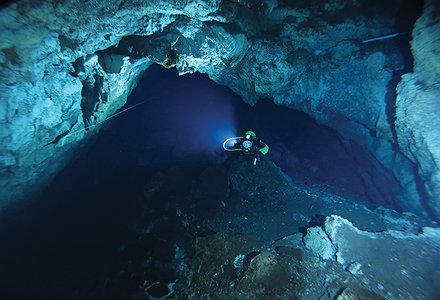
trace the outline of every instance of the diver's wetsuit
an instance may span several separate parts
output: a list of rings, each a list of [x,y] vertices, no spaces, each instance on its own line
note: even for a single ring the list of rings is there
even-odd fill
[[[251,147],[247,148],[248,147],[244,147],[243,142],[248,141],[244,139],[239,142],[238,141],[235,145],[236,148],[241,148],[245,154],[250,155],[258,155],[260,149],[264,148],[267,145],[259,139],[255,138],[251,140],[250,140],[252,144]]]
[[[234,145],[237,149],[238,148],[242,149],[244,154],[249,157],[256,159],[260,156],[260,150],[267,146],[266,145],[266,144],[259,139],[254,137],[252,137],[249,139],[243,138],[238,142]],[[251,143],[249,147],[249,142]],[[254,161],[255,165],[256,161]]]
[[[269,150],[269,146],[256,137],[255,132],[249,130],[245,133],[243,137],[232,137],[225,140],[223,144],[223,150],[230,152],[237,151],[244,152],[242,153],[248,157],[253,158],[253,165],[256,165],[258,159],[261,154],[266,155]],[[227,143],[234,140],[237,141],[233,145],[233,147],[227,147]]]

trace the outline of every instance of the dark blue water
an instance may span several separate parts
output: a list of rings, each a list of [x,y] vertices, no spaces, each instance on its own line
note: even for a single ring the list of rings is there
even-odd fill
[[[223,140],[232,135],[238,135],[247,130],[254,130],[270,147],[269,157],[299,184],[325,184],[346,194],[366,199],[365,187],[356,174],[356,160],[351,152],[346,149],[337,133],[327,127],[321,126],[305,114],[275,105],[266,100],[253,107],[244,104],[239,97],[228,89],[214,83],[205,75],[195,74],[178,77],[176,71],[153,65],[146,73],[126,105],[142,104],[112,119],[101,129],[101,133],[79,152],[78,156],[63,170],[36,200],[22,210],[8,212],[0,221],[0,254],[1,298],[23,297],[64,299],[68,295],[75,299],[108,299],[112,293],[115,299],[137,289],[142,276],[157,276],[171,280],[174,275],[172,268],[166,265],[172,261],[175,240],[192,245],[192,237],[187,237],[170,203],[177,199],[193,205],[187,197],[190,190],[197,189],[192,182],[208,165],[226,166],[235,157],[220,150]],[[153,202],[146,204],[142,193],[153,175],[163,171],[171,189]],[[147,218],[156,218],[159,229],[168,237],[165,241],[153,237],[140,240],[135,228]],[[357,155],[368,160],[368,154],[358,150]],[[147,258],[153,259],[154,266],[145,266]],[[153,275],[144,274],[149,267]]]

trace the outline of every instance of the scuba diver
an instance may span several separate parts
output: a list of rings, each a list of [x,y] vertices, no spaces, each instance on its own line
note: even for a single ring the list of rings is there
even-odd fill
[[[251,131],[247,131],[243,137],[231,137],[224,141],[223,146],[223,150],[230,152],[237,151],[241,151],[247,156],[253,158],[253,165],[255,166],[259,158],[260,154],[266,155],[269,151],[269,147],[256,136],[255,132]],[[233,141],[232,147],[228,147],[226,144],[230,142]]]

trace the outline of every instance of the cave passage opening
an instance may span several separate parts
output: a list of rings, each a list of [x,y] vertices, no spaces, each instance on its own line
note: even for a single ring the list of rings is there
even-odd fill
[[[92,290],[96,297],[107,283],[105,278],[120,271],[122,265],[150,248],[164,264],[172,262],[175,249],[175,243],[163,245],[161,239],[142,240],[142,249],[132,249],[128,245],[138,238],[133,231],[133,222],[141,217],[145,199],[145,184],[152,180],[152,175],[171,169],[173,182],[167,182],[182,202],[187,195],[179,189],[193,189],[193,178],[201,175],[200,170],[209,165],[226,165],[237,157],[222,151],[221,146],[224,139],[232,135],[239,135],[247,130],[254,130],[270,147],[269,158],[299,185],[324,185],[332,190],[360,200],[380,199],[380,191],[370,188],[365,177],[375,176],[375,170],[380,168],[372,157],[352,141],[342,139],[334,130],[318,124],[304,113],[276,105],[266,98],[252,107],[244,103],[241,98],[226,87],[217,85],[205,75],[197,73],[178,76],[176,70],[153,65],[145,73],[125,105],[121,110],[146,100],[144,104],[105,123],[100,132],[54,180],[36,200],[18,216],[14,215],[2,220],[1,229],[4,245],[1,250],[2,275],[8,276],[7,283],[11,289],[19,290],[20,274],[26,273],[30,283],[28,293],[42,294],[50,285],[52,294],[59,295],[79,288]],[[181,223],[175,212],[160,215],[164,200],[159,199],[157,203],[149,203],[148,210],[159,211],[155,225],[155,233],[168,236],[170,241],[183,234],[173,226]],[[174,275],[161,267],[160,273],[171,280]],[[136,277],[126,289],[134,289],[140,279]],[[58,276],[66,270],[70,270],[72,275]],[[385,201],[374,205],[391,204]],[[159,272],[153,268],[151,272]]]
[[[369,202],[372,206],[387,205],[399,210],[392,198],[399,189],[398,184],[388,172],[373,156],[352,140],[343,137],[331,128],[318,124],[313,118],[298,110],[276,105],[269,99],[263,99],[253,106],[248,105],[236,94],[226,87],[218,85],[203,74],[197,73],[178,76],[176,69],[167,69],[155,64],[147,70],[132,93],[126,104],[121,110],[145,101],[142,105],[111,123],[106,124],[95,142],[99,153],[94,161],[96,166],[95,174],[112,174],[101,170],[103,165],[117,169],[137,168],[158,169],[177,165],[222,164],[238,156],[223,151],[221,145],[226,138],[241,135],[248,130],[254,130],[260,138],[270,146],[268,157],[279,166],[297,183],[307,185],[324,185],[335,192]],[[93,180],[106,180],[98,177]]]

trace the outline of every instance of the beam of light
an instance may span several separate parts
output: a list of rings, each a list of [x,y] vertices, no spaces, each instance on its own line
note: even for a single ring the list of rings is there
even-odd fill
[[[223,143],[226,139],[237,135],[233,101],[236,96],[227,88],[218,85],[205,76],[200,74],[182,75],[169,83],[172,87],[161,91],[155,96],[156,100],[146,104],[148,106],[143,117],[145,121],[145,145],[150,148],[157,147],[158,151],[153,148],[154,155],[164,156],[171,155],[170,160],[184,161],[188,160],[207,159],[214,162],[220,162],[227,157],[222,148]]]
[[[236,137],[236,132],[232,123],[232,121],[228,122],[220,122],[217,124],[213,124],[213,125],[209,130],[209,141],[208,141],[210,145],[213,149],[221,149],[224,141],[232,137]],[[233,141],[232,140],[228,142],[228,146],[232,146],[233,145]]]

